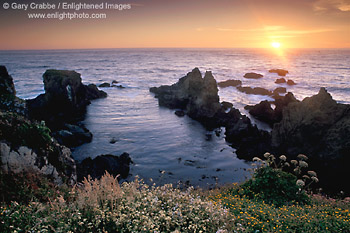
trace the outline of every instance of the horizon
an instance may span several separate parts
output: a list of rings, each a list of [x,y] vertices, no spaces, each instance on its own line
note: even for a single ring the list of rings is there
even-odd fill
[[[47,6],[42,5],[38,0],[28,3],[24,0],[1,0],[0,11],[0,30],[4,32],[0,40],[0,50],[61,50],[82,49],[181,48],[206,48],[213,49],[227,48],[234,49],[239,48],[302,49],[307,48],[324,49],[350,49],[350,32],[349,28],[350,16],[350,0],[296,0],[292,2],[284,0],[248,0],[244,1],[230,0],[221,0],[214,2],[207,0],[139,0],[121,1],[101,0],[97,1],[89,0],[82,0],[69,7],[63,5],[73,4],[71,0],[46,0]],[[110,3],[119,9],[107,9]],[[91,5],[96,9],[79,9]]]
[[[273,48],[261,47],[208,47],[117,47],[113,48],[69,48],[47,49],[0,49],[0,52],[23,51],[64,51],[85,50],[143,50],[162,49],[177,50],[175,49],[182,50],[192,49],[197,50],[237,50],[235,49],[240,50],[240,49],[245,50],[273,50]],[[350,50],[350,47],[336,48],[328,47],[330,48],[316,48],[318,47],[312,48],[313,47],[308,48],[304,48],[300,47],[301,48],[287,48],[281,49],[285,51],[298,50]]]

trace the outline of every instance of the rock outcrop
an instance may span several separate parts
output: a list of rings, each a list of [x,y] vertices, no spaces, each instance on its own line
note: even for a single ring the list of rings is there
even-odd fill
[[[0,96],[7,95],[11,95],[15,96],[16,94],[16,93],[12,77],[8,74],[7,68],[4,66],[0,66]]]
[[[57,140],[60,144],[65,145],[71,148],[76,147],[85,143],[88,143],[92,141],[93,136],[92,134],[84,125],[78,124],[77,125],[65,124],[62,129],[59,130],[53,133],[53,135]]]
[[[53,135],[63,144],[70,147],[75,147],[84,143],[91,142],[92,138],[92,134],[83,126],[79,125],[78,122],[84,119],[87,106],[92,102],[89,101],[99,98],[104,98],[108,95],[105,92],[98,90],[95,84],[85,85],[82,82],[80,74],[74,71],[58,70],[47,70],[43,75],[45,94],[42,94],[31,100],[27,100],[28,114],[31,119],[44,120],[49,128],[53,131]]]
[[[237,80],[231,79],[229,80],[223,81],[218,83],[218,86],[221,88],[229,87],[230,86],[235,87],[240,86],[242,85],[242,81],[241,80]]]
[[[64,183],[62,182],[73,184],[76,180],[76,171],[75,162],[71,156],[71,151],[67,148],[58,144],[50,135],[50,131],[44,124],[31,121],[21,115],[14,113],[0,111],[0,148],[1,168],[2,172],[7,173],[33,172],[44,175],[51,179],[58,184]]]
[[[209,119],[213,118],[216,113],[221,107],[219,100],[217,84],[211,72],[207,71],[203,79],[198,67],[184,77],[182,78],[175,84],[168,86],[154,87],[149,90],[154,93],[155,93],[160,105],[174,109],[175,108],[186,110],[186,113],[192,118],[197,119],[201,121],[205,121]]]
[[[292,86],[290,85],[296,85],[296,83],[292,80],[287,80],[286,84],[287,82],[287,86],[288,85]]]
[[[119,156],[111,155],[100,155],[93,159],[89,158],[84,159],[81,163],[78,164],[77,169],[78,177],[78,181],[82,181],[86,177],[90,175],[92,179],[99,179],[104,175],[106,171],[112,175],[116,176],[120,174],[120,178],[126,179],[129,175],[130,165],[132,161],[128,153],[124,153]]]
[[[2,110],[15,112],[19,114],[26,115],[27,113],[26,105],[25,101],[17,97],[16,96],[16,92],[13,81],[12,77],[8,74],[7,68],[4,66],[0,66],[0,100],[1,98],[0,105],[0,109]]]
[[[251,79],[259,79],[263,77],[263,75],[256,73],[252,72],[250,73],[246,73],[244,76],[244,78]]]
[[[62,127],[66,123],[74,123],[82,119],[83,119],[87,105],[89,105],[91,100],[98,98],[102,98],[108,96],[104,91],[99,91],[95,85],[91,85],[87,86],[82,84],[81,75],[75,71],[59,70],[48,70],[44,73],[43,77],[45,93],[40,95],[34,99],[27,101],[27,104],[29,112],[29,116],[34,119],[45,120],[48,126],[53,129]]]
[[[275,99],[275,101],[271,102],[275,105],[275,109],[273,109],[270,102],[265,100],[266,101],[262,101],[258,104],[253,106],[245,106],[245,109],[248,110],[251,115],[257,119],[263,122],[267,123],[271,126],[272,126],[276,123],[281,121],[282,119],[282,115],[283,109],[289,105],[291,103],[298,102],[298,101],[290,91],[289,93],[288,93],[284,96],[280,96],[280,98]]]
[[[284,78],[279,78],[277,79],[276,79],[275,83],[278,84],[286,83],[286,79]]]
[[[338,188],[343,186],[343,191],[350,192],[350,187],[343,184],[344,178],[350,176],[350,170],[347,168],[350,163],[350,105],[340,104],[336,102],[326,90],[325,88],[321,88],[318,94],[314,96],[306,98],[301,102],[297,102],[291,103],[283,109],[283,116],[281,122],[274,125],[272,132],[272,145],[280,153],[295,156],[300,153],[307,154],[310,158],[310,164],[316,167],[319,173],[320,181],[326,183],[328,187]]]
[[[259,152],[264,153],[261,149],[265,147],[261,144],[265,144],[269,140],[269,136],[261,131],[257,129],[257,127],[252,125],[250,119],[240,113],[239,110],[232,107],[233,105],[227,102],[220,104],[219,99],[217,85],[215,80],[211,72],[206,72],[206,73],[203,79],[198,68],[195,69],[177,82],[171,86],[154,87],[149,90],[155,94],[155,97],[158,98],[159,105],[171,108],[183,109],[190,117],[199,121],[206,127],[210,129],[218,127],[226,127],[226,140],[231,143],[236,149],[238,147],[237,154],[244,153],[251,158],[259,154]]]
[[[280,76],[286,76],[286,74],[290,73],[286,70],[282,69],[272,69],[268,71],[271,73],[276,73]]]
[[[253,87],[255,88],[250,87],[238,86],[237,89],[238,90],[241,92],[248,94],[259,95],[264,95],[269,96],[273,95],[273,92],[270,91],[264,88],[258,87]]]

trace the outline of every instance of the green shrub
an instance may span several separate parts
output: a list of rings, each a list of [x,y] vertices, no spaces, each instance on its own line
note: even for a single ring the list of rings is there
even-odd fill
[[[52,144],[52,139],[50,135],[50,129],[46,127],[44,122],[41,123],[33,122],[20,115],[14,113],[6,112],[0,112],[0,140],[5,140],[10,143],[12,148],[15,148],[21,146],[27,146],[33,149],[39,153],[44,150],[50,149],[50,144]]]
[[[239,194],[248,196],[250,198],[258,198],[263,200],[268,203],[274,204],[277,206],[294,203],[296,202],[301,203],[308,203],[308,197],[300,188],[297,184],[297,177],[292,174],[283,171],[279,169],[272,168],[267,166],[258,168],[251,179],[242,184],[239,190]]]

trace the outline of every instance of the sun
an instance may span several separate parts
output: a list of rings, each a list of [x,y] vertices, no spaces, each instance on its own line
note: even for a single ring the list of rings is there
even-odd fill
[[[281,47],[281,44],[278,42],[272,42],[271,45],[273,48],[277,48],[276,49]]]

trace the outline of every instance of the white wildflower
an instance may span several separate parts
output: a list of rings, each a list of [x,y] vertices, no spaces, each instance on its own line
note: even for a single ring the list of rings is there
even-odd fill
[[[257,157],[255,157],[254,156],[253,161],[261,161],[261,159]]]
[[[305,186],[305,182],[302,180],[298,179],[296,183],[297,186],[301,187]]]
[[[307,156],[303,154],[299,154],[297,157],[300,159],[304,161],[308,160],[308,157]]]
[[[314,176],[310,178],[313,179],[311,180],[317,183],[319,182],[318,178]]]
[[[308,167],[308,163],[304,161],[299,161],[299,166],[303,168],[304,168]]]
[[[312,177],[317,177],[317,173],[314,171],[308,171],[308,174]]]
[[[298,164],[298,161],[296,160],[291,160],[291,163],[295,166],[299,165]]]
[[[285,155],[282,155],[278,158],[281,159],[279,160],[286,161],[287,157]]]

